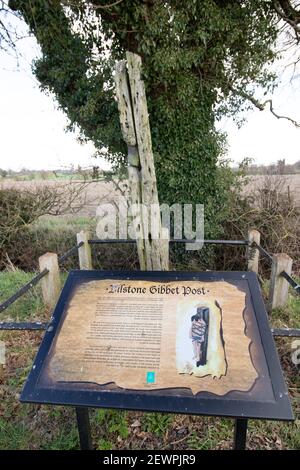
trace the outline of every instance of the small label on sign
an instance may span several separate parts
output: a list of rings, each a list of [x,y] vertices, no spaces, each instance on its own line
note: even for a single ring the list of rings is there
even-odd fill
[[[146,380],[147,384],[151,384],[155,383],[155,372],[151,371],[153,372],[147,372],[146,376]]]

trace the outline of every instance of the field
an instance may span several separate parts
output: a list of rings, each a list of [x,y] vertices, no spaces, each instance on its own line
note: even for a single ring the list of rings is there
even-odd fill
[[[95,216],[97,207],[101,203],[110,203],[118,200],[121,195],[117,190],[116,184],[112,182],[106,182],[102,181],[96,182],[85,182],[81,180],[65,180],[61,181],[53,180],[25,181],[15,181],[11,180],[3,181],[0,180],[0,189],[15,188],[24,191],[34,191],[37,189],[46,187],[57,191],[61,194],[71,194],[78,192],[78,196],[64,212],[64,215],[74,215],[74,213],[79,216]]]
[[[300,205],[300,174],[295,174],[293,175],[273,175],[269,176],[261,175],[249,176],[249,182],[246,186],[244,190],[246,194],[252,191],[266,186],[272,189],[280,189],[281,192],[287,196],[290,196],[294,202],[294,203],[298,208]]]
[[[98,205],[102,203],[110,203],[117,202],[123,195],[117,190],[118,181],[112,182],[99,181],[99,182],[87,182],[85,183],[81,180],[51,180],[17,181],[0,179],[0,188],[16,188],[22,190],[33,190],[37,188],[47,187],[57,189],[62,192],[69,192],[76,188],[83,188],[80,192],[80,198],[75,201],[69,211],[70,214],[75,213],[81,216],[95,216]],[[265,176],[257,175],[247,177],[249,181],[244,188],[244,193],[247,194],[262,187],[267,185],[271,189],[280,187],[283,194],[292,198],[296,206],[300,206],[300,174],[294,175],[281,175]],[[126,190],[126,182],[120,184],[123,191]]]

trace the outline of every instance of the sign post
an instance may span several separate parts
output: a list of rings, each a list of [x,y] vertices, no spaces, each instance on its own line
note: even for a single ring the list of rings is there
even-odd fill
[[[72,271],[67,280],[21,396],[21,402],[27,402],[75,406],[81,446],[84,450],[92,448],[88,412],[89,407],[177,413],[235,418],[234,449],[245,448],[248,418],[293,420],[293,415],[256,275],[250,272],[205,272],[201,273],[148,271],[131,272],[105,271]]]

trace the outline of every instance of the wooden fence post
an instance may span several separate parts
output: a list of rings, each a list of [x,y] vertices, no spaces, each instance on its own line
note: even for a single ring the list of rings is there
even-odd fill
[[[287,254],[282,253],[278,254],[274,254],[273,256],[271,276],[270,282],[269,295],[268,309],[270,313],[274,308],[285,306],[287,302],[288,298],[288,293],[289,285],[283,276],[279,275],[284,271],[291,275],[293,261]]]
[[[248,231],[248,237],[249,245],[247,250],[248,266],[248,271],[250,271],[254,272],[258,275],[259,257],[259,252],[258,248],[250,247],[251,243],[256,242],[259,246],[260,242],[260,232],[256,230],[252,229]]]
[[[0,381],[2,380],[4,375],[5,359],[5,342],[0,340]]]
[[[78,252],[80,269],[83,270],[88,270],[93,269],[92,266],[92,260],[91,247],[88,241],[90,238],[90,233],[87,231],[82,231],[77,234],[77,243],[83,242],[82,246],[78,248]]]
[[[59,273],[58,258],[56,253],[47,253],[39,257],[39,268],[41,272],[45,269],[50,270],[48,274],[42,278],[41,282],[42,288],[42,292],[45,305],[49,307],[53,307],[56,303],[60,294],[61,288],[60,276]]]
[[[161,229],[161,233],[162,253],[162,260],[161,269],[164,270],[169,270],[169,229],[166,227],[162,227]]]

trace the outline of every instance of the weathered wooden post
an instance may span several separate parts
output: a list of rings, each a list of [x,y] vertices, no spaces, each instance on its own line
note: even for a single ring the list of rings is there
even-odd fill
[[[169,229],[165,227],[162,227],[161,231],[162,241],[161,240],[162,246],[162,265],[161,269],[164,270],[169,270]]]
[[[61,289],[61,285],[59,271],[58,258],[56,253],[47,253],[39,257],[39,268],[41,272],[45,269],[48,269],[49,273],[41,279],[42,292],[45,305],[51,308],[55,305],[57,301],[60,294]]]
[[[271,276],[270,283],[269,294],[268,311],[271,312],[273,308],[281,307],[286,305],[288,300],[288,293],[289,285],[285,278],[281,274],[284,270],[287,274],[291,275],[293,261],[287,254],[281,253],[279,254],[274,254],[273,256]]]
[[[0,340],[0,380],[2,380],[4,375],[5,359],[5,351],[6,347],[5,346],[5,342]]]
[[[90,233],[87,231],[83,231],[83,230],[78,233],[77,234],[77,243],[83,242],[83,246],[82,244],[78,249],[79,265],[81,270],[88,270],[93,269],[92,264],[92,260],[91,247],[88,241],[90,238]]]
[[[116,94],[118,101],[118,105],[121,128],[123,138],[127,145],[128,149],[128,176],[130,192],[130,201],[134,227],[136,235],[139,260],[141,270],[147,269],[142,219],[141,206],[141,199],[142,201],[141,190],[140,162],[136,139],[129,87],[128,78],[126,67],[126,60],[121,60],[116,65],[115,76]]]
[[[137,239],[137,245],[141,269],[155,270],[168,269],[167,251],[163,238],[155,171],[147,104],[144,84],[141,78],[141,58],[136,53],[126,52],[127,61],[121,61],[116,64],[116,70],[115,79],[122,134],[128,148],[128,173],[131,205],[133,212],[134,225]]]
[[[248,238],[249,244],[247,249],[248,267],[248,271],[250,271],[254,272],[258,275],[259,257],[259,251],[255,246],[251,247],[251,244],[254,242],[260,245],[260,232],[254,229],[250,229],[248,233]]]

